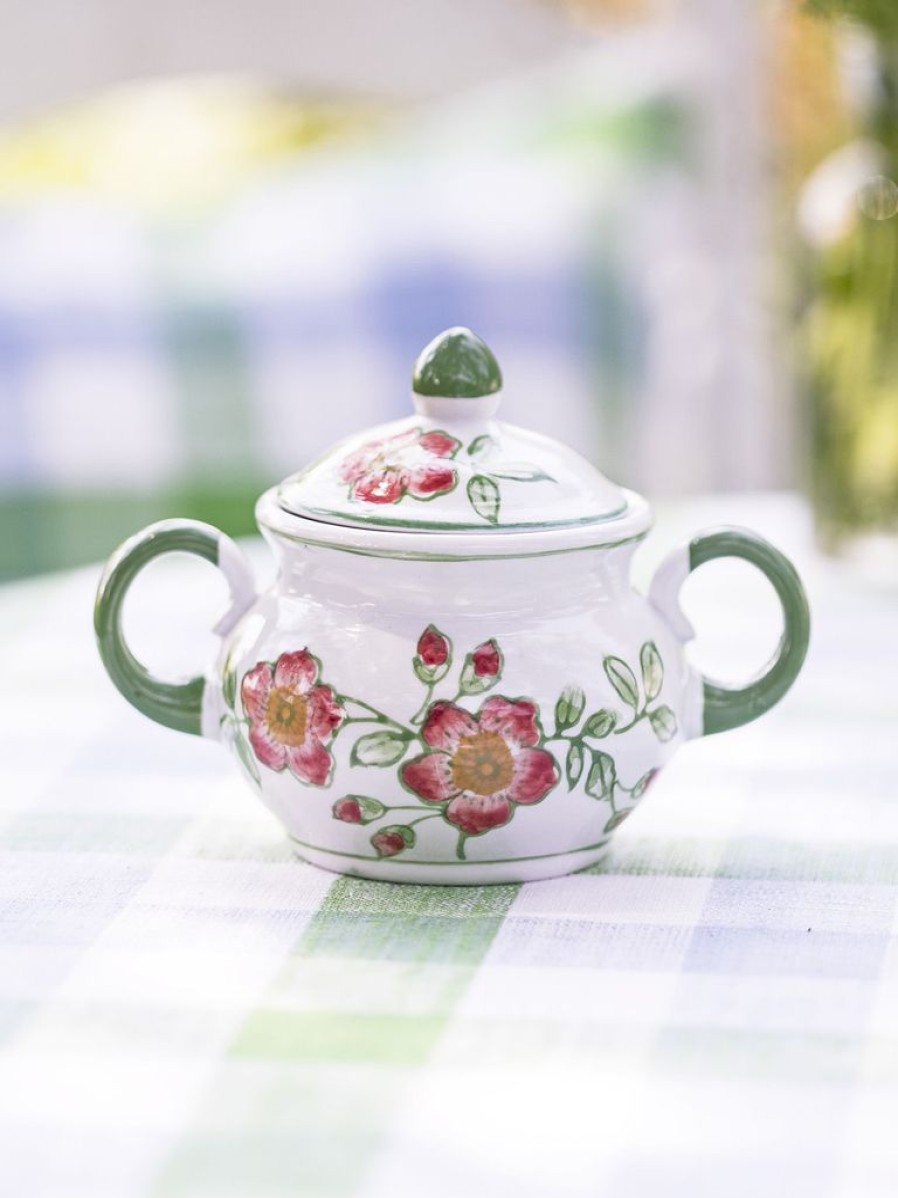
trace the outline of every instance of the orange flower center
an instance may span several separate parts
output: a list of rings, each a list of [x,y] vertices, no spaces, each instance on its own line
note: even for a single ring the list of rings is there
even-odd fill
[[[460,789],[469,791],[479,795],[489,795],[505,788],[511,783],[514,772],[512,755],[504,738],[499,733],[483,731],[470,736],[463,737],[452,759],[451,767],[454,784]]]
[[[307,723],[307,702],[306,697],[286,688],[273,688],[269,695],[266,706],[266,721],[271,735],[276,741],[289,746],[298,746],[304,742]]]

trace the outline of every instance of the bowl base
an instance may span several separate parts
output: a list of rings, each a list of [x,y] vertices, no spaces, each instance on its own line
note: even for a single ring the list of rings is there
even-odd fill
[[[313,848],[290,837],[297,855],[307,862],[331,872],[378,881],[401,882],[422,885],[455,885],[462,886],[504,884],[514,884],[557,877],[576,872],[595,864],[608,852],[610,837],[596,844],[574,851],[506,861],[423,863],[398,857],[366,860]]]

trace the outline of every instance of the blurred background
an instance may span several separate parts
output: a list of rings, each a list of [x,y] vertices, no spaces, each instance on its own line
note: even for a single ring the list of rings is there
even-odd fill
[[[612,477],[657,499],[697,492],[799,489],[811,499],[821,542],[832,550],[891,546],[898,513],[898,270],[898,7],[890,0],[438,0],[382,5],[275,0],[233,3],[33,0],[5,5],[0,60],[0,578],[97,560],[149,520],[176,515],[210,520],[235,535],[252,532],[255,496],[350,431],[409,412],[409,368],[420,347],[449,324],[469,324],[493,346],[506,374],[505,418],[571,442]]]

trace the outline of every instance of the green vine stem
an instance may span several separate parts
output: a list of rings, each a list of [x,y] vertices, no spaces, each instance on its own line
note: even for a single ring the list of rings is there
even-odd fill
[[[415,819],[409,821],[406,826],[413,827],[426,820],[434,818],[441,818],[443,812],[439,811],[429,811]],[[400,807],[388,809],[389,810],[420,810],[420,808]]]
[[[428,710],[431,704],[434,690],[437,684],[436,681],[428,683],[425,698],[419,708],[410,719],[410,723],[414,725],[419,725],[423,723]]]
[[[361,723],[378,723],[389,727],[395,730],[397,734],[409,740],[416,738],[417,733],[362,700],[341,694],[336,696],[338,701],[344,708],[349,704],[359,707],[370,713],[366,716],[347,716],[340,724],[335,735],[350,725]]]
[[[634,717],[630,723],[618,726],[613,729],[613,735],[620,735],[630,730],[637,725],[643,720],[649,717],[650,713],[646,706],[640,711],[634,711]]]

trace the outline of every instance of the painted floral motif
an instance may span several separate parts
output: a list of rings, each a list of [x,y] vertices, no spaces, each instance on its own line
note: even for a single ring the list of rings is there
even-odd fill
[[[289,770],[298,780],[312,786],[328,786],[333,770],[332,742],[349,727],[360,726],[348,756],[350,769],[387,769],[414,802],[394,803],[363,793],[346,794],[332,802],[332,818],[349,825],[376,825],[368,839],[376,858],[394,857],[416,847],[419,824],[435,819],[451,826],[457,836],[456,857],[464,862],[466,841],[508,824],[519,810],[541,802],[562,780],[605,807],[602,830],[607,835],[625,820],[659,772],[653,767],[629,787],[619,778],[610,740],[645,721],[659,741],[669,741],[677,732],[676,714],[660,700],[664,677],[663,661],[653,641],[640,646],[638,674],[622,658],[610,655],[601,660],[605,683],[628,711],[625,716],[607,706],[588,712],[584,689],[574,685],[564,688],[554,705],[554,726],[550,732],[534,699],[493,693],[475,711],[464,705],[498,686],[505,668],[503,650],[494,637],[466,652],[449,697],[435,698],[434,689],[450,679],[454,657],[452,639],[432,623],[420,633],[411,665],[426,694],[417,712],[403,723],[364,700],[340,694],[320,681],[321,663],[306,649],[282,654],[275,663],[261,661],[245,674],[240,690],[245,719],[236,712],[236,677],[230,664],[225,672],[224,692],[230,736],[247,772],[259,784],[258,764],[277,771]],[[410,813],[401,823],[389,822],[399,813]]]
[[[426,431],[419,427],[414,427],[391,437],[370,441],[344,459],[339,468],[340,480],[349,485],[349,496],[353,500],[376,504],[397,504],[407,496],[416,500],[433,500],[454,490],[459,480],[456,458],[462,446],[459,440],[442,429]],[[466,485],[466,495],[472,509],[480,518],[493,525],[499,524],[501,504],[501,486],[503,481],[524,483],[556,480],[540,469],[529,464],[501,463],[489,468],[489,458],[496,455],[497,443],[490,434],[482,434],[471,441],[464,451],[471,473]]]
[[[349,485],[350,498],[376,504],[396,504],[407,495],[416,500],[429,500],[453,490],[458,480],[456,469],[451,463],[461,444],[457,439],[440,430],[426,432],[414,428],[389,438],[371,441],[345,459],[340,468],[340,480]]]
[[[329,781],[333,766],[333,759],[327,745],[344,718],[344,711],[330,686],[317,684],[321,663],[306,650],[281,654],[275,664],[261,662],[245,675],[241,688],[243,707],[250,721],[248,736],[254,754],[261,763],[276,771],[288,768],[301,782],[324,787]]]
[[[445,805],[444,817],[466,835],[478,835],[509,822],[517,804],[530,805],[543,799],[559,780],[559,771],[552,754],[538,747],[543,737],[537,721],[537,708],[533,701],[495,696],[486,701],[476,716],[448,701],[432,704],[420,734],[429,751],[403,764],[399,774],[404,785],[427,803]]]

